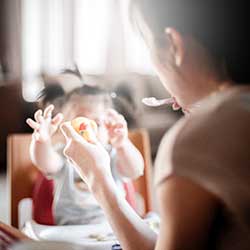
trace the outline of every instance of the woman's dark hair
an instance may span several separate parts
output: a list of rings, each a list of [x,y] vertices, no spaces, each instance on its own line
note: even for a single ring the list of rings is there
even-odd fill
[[[163,37],[165,28],[170,27],[174,28],[183,34],[191,35],[205,47],[209,51],[213,58],[215,63],[225,69],[228,77],[236,83],[250,83],[250,25],[249,0],[131,0],[129,8],[130,10],[130,17],[135,27],[141,32],[139,24],[141,17],[151,31],[156,42],[160,42]]]

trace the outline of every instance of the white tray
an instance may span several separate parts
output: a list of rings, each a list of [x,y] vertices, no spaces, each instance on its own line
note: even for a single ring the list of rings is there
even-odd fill
[[[107,250],[111,249],[114,244],[118,243],[118,242],[112,232],[111,228],[108,223],[87,225],[58,226],[50,226],[42,225],[38,224],[33,221],[28,221],[25,226],[24,231],[27,235],[35,240],[44,241],[57,241],[62,242],[60,241],[78,244],[82,246],[81,250],[82,249],[95,250]]]

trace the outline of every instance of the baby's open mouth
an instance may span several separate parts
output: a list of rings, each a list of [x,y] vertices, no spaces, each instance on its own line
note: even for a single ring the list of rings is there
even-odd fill
[[[155,107],[161,106],[164,105],[172,105],[173,110],[179,110],[181,108],[180,105],[179,105],[174,97],[163,99],[157,99],[154,97],[147,97],[149,98],[144,98],[142,99],[142,103],[143,103],[148,106]]]

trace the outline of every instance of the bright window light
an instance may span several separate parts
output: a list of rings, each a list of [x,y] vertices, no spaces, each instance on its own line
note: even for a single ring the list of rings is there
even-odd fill
[[[33,101],[36,97],[41,86],[41,84],[37,84],[37,81],[30,80],[41,73],[41,64],[42,52],[41,47],[42,49],[41,34],[41,1],[39,0],[23,0],[22,3],[22,64],[23,86],[23,97],[28,101]]]
[[[126,72],[135,72],[143,74],[154,74],[144,42],[134,33],[128,20],[128,0],[22,0],[22,64],[23,86],[23,96],[28,101],[34,101],[43,86],[41,79],[39,77],[41,73],[56,74],[63,69],[71,67],[73,63],[76,63],[82,72],[88,74],[98,74]]]
[[[64,14],[63,9],[64,5],[63,5],[61,0],[40,0],[43,4],[43,21],[42,19],[43,24],[42,28],[43,50],[43,58],[42,56],[43,64],[43,70],[47,73],[54,74],[61,71],[63,69],[65,60],[64,42],[63,15]]]
[[[129,21],[128,16],[128,0],[121,0],[121,5],[123,16],[124,31],[125,45],[125,62],[127,70],[127,71],[138,72],[136,73],[147,74],[155,74],[151,63],[149,54],[145,44],[140,36],[134,32]]]
[[[75,0],[75,9],[74,7],[75,14],[74,47],[74,57],[75,61],[80,69],[85,73],[94,74],[100,74],[105,73],[106,65],[106,57],[107,47],[109,32],[110,11],[112,10],[112,0]]]

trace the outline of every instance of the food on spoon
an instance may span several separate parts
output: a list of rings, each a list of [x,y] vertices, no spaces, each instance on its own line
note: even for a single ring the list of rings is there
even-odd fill
[[[74,128],[76,132],[80,134],[85,140],[92,143],[96,141],[97,130],[97,126],[96,122],[92,120],[85,117],[78,117],[74,119],[71,122],[72,127]]]

